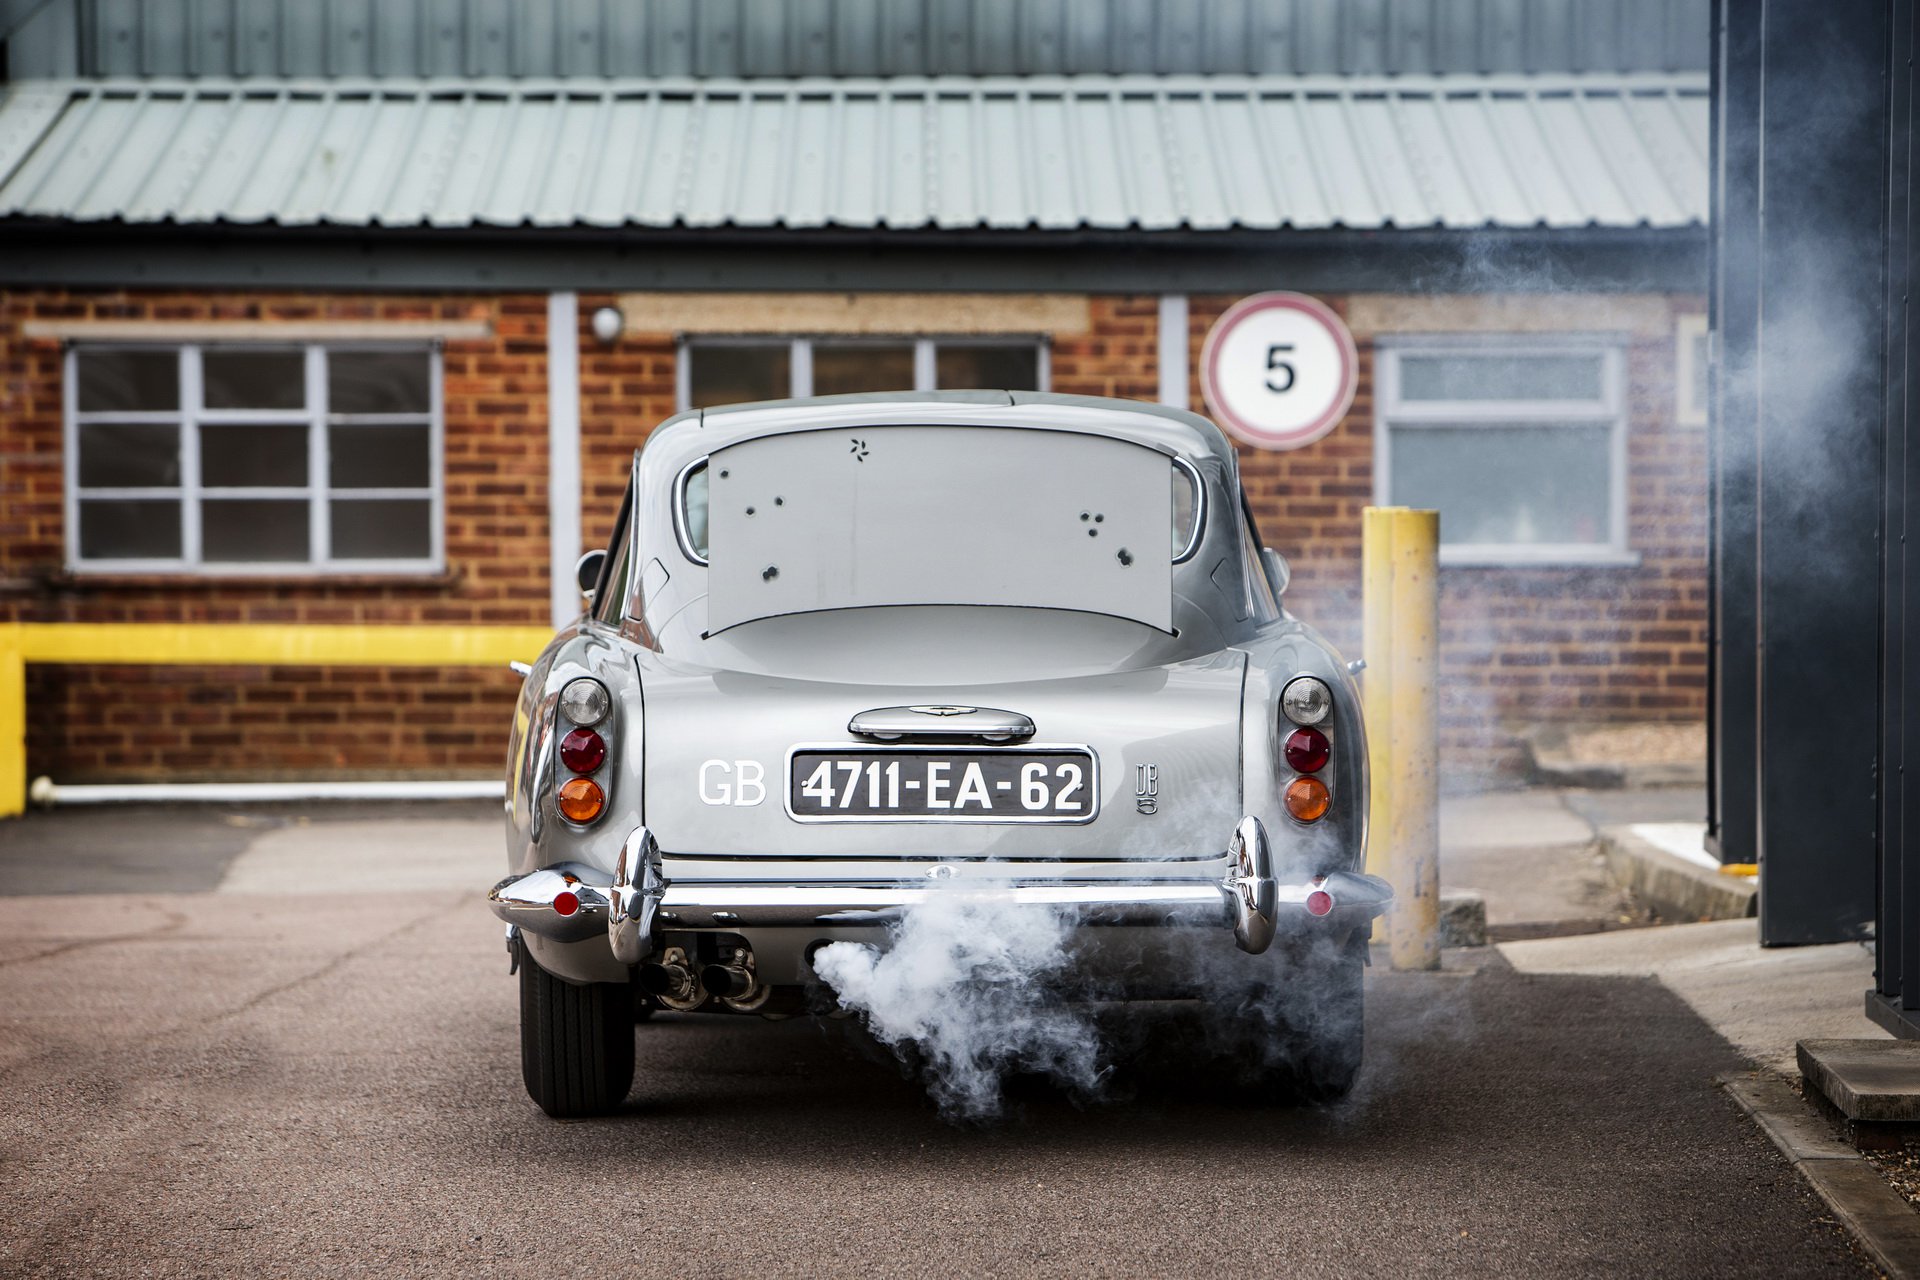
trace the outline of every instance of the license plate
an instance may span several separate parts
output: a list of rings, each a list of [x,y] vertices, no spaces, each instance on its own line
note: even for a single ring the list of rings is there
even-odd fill
[[[788,759],[788,813],[801,822],[861,822],[1081,823],[1093,820],[1098,808],[1097,760],[1083,747],[960,748],[944,747],[913,748],[795,747]]]

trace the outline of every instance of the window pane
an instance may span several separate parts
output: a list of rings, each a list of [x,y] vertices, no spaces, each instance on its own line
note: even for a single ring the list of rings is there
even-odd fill
[[[335,499],[330,504],[333,558],[338,559],[426,559],[432,555],[431,526],[431,503],[427,500]]]
[[[791,393],[789,345],[783,343],[751,346],[703,345],[689,347],[682,357],[690,361],[690,403],[692,407],[707,407],[760,400],[788,398]]]
[[[1394,428],[1391,437],[1391,503],[1440,510],[1442,544],[1607,544],[1610,540],[1610,427],[1538,425],[1523,426]]]
[[[173,350],[139,351],[80,350],[77,355],[78,383],[78,407],[81,412],[108,411],[175,411],[179,410],[178,353]]]
[[[179,428],[171,425],[82,424],[79,428],[79,483],[84,487],[177,486],[180,481],[179,452]]]
[[[331,414],[377,414],[428,413],[431,407],[431,354],[424,352],[331,352],[327,354],[329,399],[328,408]]]
[[[1038,350],[1034,344],[1010,344],[1006,345],[941,345],[936,352],[936,383],[940,389],[981,388],[1016,390],[1038,390]]]
[[[914,386],[914,354],[912,345],[844,344],[815,343],[813,347],[813,390],[816,395],[912,390]]]
[[[203,404],[210,409],[301,409],[305,403],[304,354],[298,351],[255,351],[206,349],[202,354]]]
[[[305,486],[308,482],[308,428],[301,426],[219,426],[200,427],[201,484],[211,487],[268,486]]]
[[[309,560],[309,504],[304,500],[225,499],[201,502],[202,559],[206,562],[296,562]]]
[[[1597,354],[1509,354],[1461,352],[1403,356],[1399,363],[1401,400],[1408,401],[1595,401],[1603,399],[1603,358]]]
[[[1708,408],[1709,340],[1706,332],[1702,330],[1690,337],[1691,357],[1689,363],[1690,385],[1684,390],[1689,397],[1688,407],[1698,414],[1705,414]]]
[[[329,468],[331,486],[338,488],[425,488],[432,484],[431,433],[429,426],[335,426],[330,427]]]
[[[176,500],[108,500],[88,499],[79,504],[79,546],[82,559],[172,559],[181,556],[180,503]]]

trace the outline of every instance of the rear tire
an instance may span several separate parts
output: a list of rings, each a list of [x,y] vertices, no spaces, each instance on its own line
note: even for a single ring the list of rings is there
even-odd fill
[[[1336,947],[1327,941],[1301,948],[1278,981],[1263,981],[1242,991],[1232,1004],[1216,1012],[1216,1045],[1215,1062],[1222,1083],[1244,1098],[1325,1104],[1337,1101],[1351,1092],[1362,1064],[1364,1044],[1364,975],[1367,941],[1363,933]]]
[[[550,1117],[565,1118],[605,1115],[618,1107],[630,1090],[634,1072],[635,1004],[629,983],[572,985],[542,970],[523,950],[519,968],[523,1081],[529,1095]]]
[[[1322,995],[1315,1019],[1299,1033],[1293,1063],[1294,1089],[1303,1102],[1330,1103],[1346,1097],[1352,1090],[1364,1058],[1364,978],[1367,939],[1360,936],[1333,957],[1307,967]]]

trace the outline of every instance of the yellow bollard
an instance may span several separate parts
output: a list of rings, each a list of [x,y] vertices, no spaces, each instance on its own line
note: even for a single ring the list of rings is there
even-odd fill
[[[0,624],[0,818],[19,816],[24,812],[27,795],[25,737],[25,686],[24,659],[19,640],[18,624]]]
[[[1361,681],[1369,739],[1371,786],[1368,870],[1389,880],[1396,901],[1388,920],[1389,951],[1394,969],[1437,969],[1440,962],[1438,849],[1437,726],[1439,517],[1436,511],[1369,507],[1363,513],[1363,654],[1368,664]]]

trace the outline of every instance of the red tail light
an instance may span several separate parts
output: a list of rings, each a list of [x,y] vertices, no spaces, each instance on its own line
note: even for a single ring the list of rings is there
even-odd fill
[[[571,916],[578,911],[580,904],[577,895],[570,891],[563,891],[555,895],[552,904],[553,908],[560,916]]]
[[[1306,908],[1310,914],[1316,917],[1323,917],[1330,913],[1334,905],[1332,896],[1324,890],[1316,889],[1308,894],[1305,901]]]
[[[1314,773],[1323,768],[1330,758],[1330,744],[1326,736],[1316,728],[1305,727],[1295,729],[1287,738],[1284,744],[1283,752],[1287,765],[1298,773]]]
[[[600,767],[606,756],[606,745],[600,735],[592,729],[576,728],[566,734],[560,745],[559,752],[562,764],[571,771],[577,774],[591,773]]]

